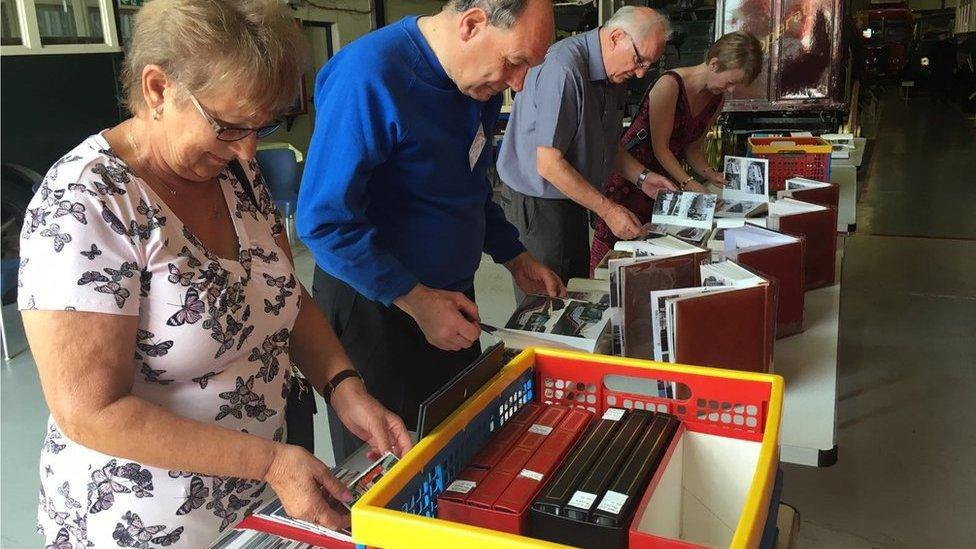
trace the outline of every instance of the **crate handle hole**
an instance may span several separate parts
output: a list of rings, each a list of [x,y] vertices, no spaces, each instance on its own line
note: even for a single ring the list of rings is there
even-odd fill
[[[641,378],[622,375],[612,374],[604,377],[603,382],[605,388],[613,392],[621,393],[625,393],[655,398],[661,398],[659,392],[659,379]],[[661,383],[670,384],[674,384],[676,389],[673,399],[684,401],[690,399],[692,395],[691,390],[687,385],[681,382],[674,382],[667,380],[660,380]]]

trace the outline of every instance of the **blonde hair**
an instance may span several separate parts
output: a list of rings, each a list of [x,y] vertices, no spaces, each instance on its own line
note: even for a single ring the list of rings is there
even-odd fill
[[[289,9],[279,0],[152,0],[144,5],[135,16],[131,45],[127,53],[122,74],[123,95],[126,107],[136,115],[146,107],[142,92],[142,70],[151,63],[160,66],[168,76],[194,94],[204,94],[214,91],[239,94],[240,104],[254,109],[278,113],[287,108],[298,96],[301,77],[306,67],[308,47]]]
[[[719,72],[729,70],[740,69],[744,71],[747,85],[751,83],[758,77],[762,69],[763,57],[763,45],[753,35],[745,31],[740,30],[722,36],[706,51],[705,60],[706,64],[713,58],[717,60],[717,68]]]

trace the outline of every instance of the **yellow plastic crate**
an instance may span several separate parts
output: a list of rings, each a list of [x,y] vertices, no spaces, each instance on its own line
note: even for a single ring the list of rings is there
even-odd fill
[[[356,503],[352,511],[353,540],[358,544],[389,549],[400,547],[442,549],[566,547],[558,544],[437,519],[435,498],[491,436],[523,403],[531,401],[582,406],[601,413],[608,407],[638,407],[671,413],[681,418],[687,429],[705,435],[750,441],[758,445],[756,463],[741,508],[729,545],[736,548],[757,547],[764,529],[778,464],[780,419],[784,384],[780,376],[544,349],[527,349],[513,360],[401,460],[397,466]],[[680,384],[679,400],[625,391],[609,386],[620,378],[672,381]]]

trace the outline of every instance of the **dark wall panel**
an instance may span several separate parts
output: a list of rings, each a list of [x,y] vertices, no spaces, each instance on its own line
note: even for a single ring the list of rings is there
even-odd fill
[[[89,135],[116,124],[122,119],[123,112],[119,105],[118,71],[122,58],[122,54],[72,54],[64,55],[2,56],[3,83],[0,87],[0,103],[2,134],[0,138],[0,154],[4,163],[10,162],[24,165],[42,174],[60,157]]]

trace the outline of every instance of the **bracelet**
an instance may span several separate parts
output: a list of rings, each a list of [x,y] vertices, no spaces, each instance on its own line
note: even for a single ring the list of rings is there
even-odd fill
[[[344,380],[348,378],[357,378],[362,380],[361,375],[355,370],[347,369],[340,372],[330,379],[323,388],[322,395],[327,404],[330,404],[331,397],[339,384]]]
[[[693,175],[686,178],[686,179],[679,183],[679,187],[681,191],[684,191],[688,183],[689,183],[695,180]]]
[[[634,184],[638,189],[642,188],[643,184],[650,172],[646,167],[640,174]]]

